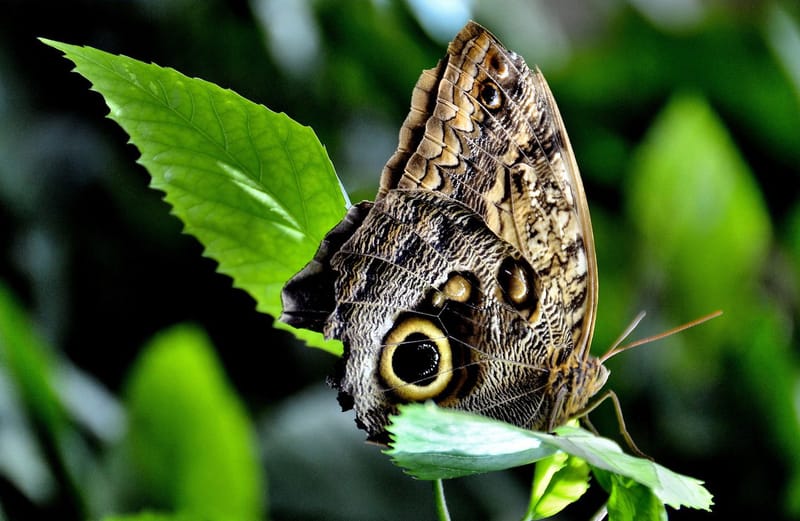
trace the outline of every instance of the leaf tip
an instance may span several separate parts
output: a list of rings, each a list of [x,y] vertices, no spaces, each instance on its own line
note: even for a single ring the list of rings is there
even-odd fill
[[[74,47],[71,45],[66,43],[40,36],[36,38],[41,42],[41,43],[57,50],[61,51],[66,54],[71,47]]]

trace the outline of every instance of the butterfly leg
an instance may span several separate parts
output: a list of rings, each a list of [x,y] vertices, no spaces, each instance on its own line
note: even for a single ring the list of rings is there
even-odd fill
[[[582,425],[594,434],[598,436],[599,436],[599,432],[598,431],[594,426],[587,415],[585,415],[579,418],[580,425],[581,424]]]
[[[576,415],[580,419],[585,422],[588,422],[588,414],[598,407],[602,403],[608,398],[612,401],[620,430],[620,433],[628,446],[635,455],[652,460],[652,458],[640,450],[631,437],[627,429],[619,400],[616,394],[613,390],[608,390],[599,398],[592,403],[588,405]]]

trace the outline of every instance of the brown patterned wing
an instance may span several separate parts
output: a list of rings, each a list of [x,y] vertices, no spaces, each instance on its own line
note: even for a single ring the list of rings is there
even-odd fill
[[[459,33],[449,47],[447,56],[433,69],[424,71],[413,92],[410,112],[400,131],[400,146],[384,168],[378,200],[394,188],[434,190],[465,204],[479,214],[494,233],[520,250],[534,269],[543,286],[558,286],[564,311],[556,311],[567,321],[571,334],[561,345],[575,349],[575,354],[584,359],[588,357],[597,303],[597,275],[592,230],[586,199],[573,152],[560,115],[550,90],[540,72],[529,68],[520,56],[505,49],[493,35],[476,23],[470,22]]]
[[[336,306],[327,323],[325,335],[342,339],[346,347],[339,376],[333,383],[341,392],[342,406],[355,409],[357,420],[374,441],[386,442],[384,428],[399,403],[432,399],[442,406],[478,413],[528,428],[541,429],[550,426],[556,399],[548,387],[551,381],[550,367],[564,361],[556,359],[559,354],[541,347],[555,344],[568,334],[563,321],[548,315],[532,323],[528,320],[538,310],[557,305],[557,295],[546,291],[514,300],[507,288],[513,285],[503,273],[518,273],[526,283],[534,279],[518,249],[499,239],[471,209],[437,192],[414,190],[391,190],[375,205],[330,260],[330,269],[338,275],[336,286]]]

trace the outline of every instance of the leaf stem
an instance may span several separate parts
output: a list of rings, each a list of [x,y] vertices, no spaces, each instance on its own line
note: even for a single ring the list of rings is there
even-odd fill
[[[437,518],[440,521],[450,521],[451,519],[447,508],[442,479],[433,480],[434,492],[434,498],[436,506]]]
[[[591,521],[601,521],[606,518],[608,513],[607,508],[607,503],[604,503],[600,509],[596,512],[590,520]]]

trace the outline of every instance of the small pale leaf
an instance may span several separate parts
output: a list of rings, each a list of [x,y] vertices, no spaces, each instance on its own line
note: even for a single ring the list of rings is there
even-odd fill
[[[667,512],[663,504],[651,489],[629,478],[596,469],[594,472],[598,479],[609,492],[609,498],[607,504],[608,516],[610,521],[667,521]]]
[[[553,516],[578,499],[588,490],[590,469],[588,464],[582,459],[567,454],[563,452],[558,452],[553,455],[536,462],[528,519],[541,519]]]

